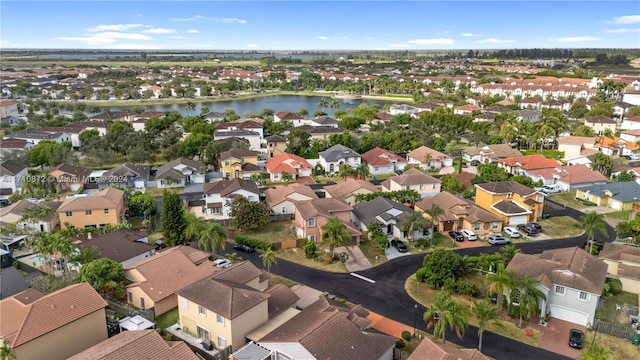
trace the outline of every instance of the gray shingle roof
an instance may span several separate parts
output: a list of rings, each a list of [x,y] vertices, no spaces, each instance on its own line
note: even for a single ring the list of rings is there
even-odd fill
[[[180,171],[174,168],[181,166],[182,165],[191,169],[195,173],[199,173],[201,168],[205,166],[204,163],[181,157],[170,162],[158,168],[156,175],[156,179],[162,179],[168,176],[170,176],[178,180],[184,178],[184,175]]]
[[[600,197],[606,197],[610,191],[610,194],[613,199],[624,202],[631,202],[640,199],[640,184],[634,181],[627,182],[610,183],[586,187],[581,189],[583,191],[588,191]]]
[[[0,295],[3,299],[26,290],[30,287],[26,281],[24,276],[19,273],[15,267],[11,266],[0,271]]]
[[[28,167],[26,165],[12,160],[7,160],[0,165],[0,174],[5,175],[13,176]]]
[[[411,208],[381,196],[368,201],[358,203],[353,208],[353,214],[362,222],[366,225],[378,220],[375,217],[380,216],[385,220],[395,219],[399,226],[402,218],[406,215],[415,212]]]
[[[349,148],[343,145],[339,144],[319,153],[320,157],[324,158],[328,162],[335,162],[344,159],[355,157],[360,157],[360,154]]]

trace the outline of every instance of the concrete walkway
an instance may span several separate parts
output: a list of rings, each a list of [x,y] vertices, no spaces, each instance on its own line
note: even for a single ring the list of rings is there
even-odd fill
[[[340,247],[335,249],[336,253],[348,253],[348,258],[345,264],[346,268],[351,272],[359,271],[368,269],[373,266],[362,252],[358,246],[350,246],[348,247]]]

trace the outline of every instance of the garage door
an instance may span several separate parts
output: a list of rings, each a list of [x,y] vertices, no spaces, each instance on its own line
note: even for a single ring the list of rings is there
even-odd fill
[[[509,226],[515,226],[521,224],[526,224],[527,222],[527,215],[523,215],[521,216],[513,216],[509,218]]]
[[[588,314],[561,306],[557,306],[551,305],[550,308],[550,316],[558,319],[578,324],[585,326],[587,326],[589,318]]]

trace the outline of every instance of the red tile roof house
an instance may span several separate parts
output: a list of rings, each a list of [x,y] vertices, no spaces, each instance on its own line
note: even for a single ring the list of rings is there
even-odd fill
[[[560,167],[535,170],[528,171],[528,176],[535,182],[542,180],[544,185],[551,185],[556,184],[560,186],[563,191],[574,191],[579,188],[600,184],[603,184],[607,182],[607,178],[599,172],[591,169],[585,165],[570,165]]]
[[[438,341],[432,340],[428,337],[424,337],[423,339],[406,360],[489,360],[490,358],[484,355],[476,349],[470,349],[458,348],[449,344]]]
[[[454,114],[465,115],[470,115],[475,111],[481,111],[482,109],[480,106],[468,104],[468,105],[459,106],[454,109]]]
[[[407,154],[407,160],[408,164],[413,165],[418,165],[421,169],[426,170],[432,168],[439,169],[443,167],[453,166],[453,160],[451,156],[445,154],[425,146],[422,146],[418,148],[413,150]]]
[[[505,169],[507,172],[515,176],[520,175],[527,175],[528,171],[535,170],[554,168],[562,166],[562,163],[556,160],[546,158],[544,155],[537,154],[518,157],[512,157],[496,161],[498,166]]]
[[[589,254],[582,249],[577,247],[552,250],[547,250],[538,256],[520,253],[516,254],[506,269],[513,271],[518,279],[522,279],[526,273],[541,283],[536,287],[545,294],[546,299],[539,299],[538,316],[542,317],[548,314],[551,319],[555,318],[583,326],[590,326],[594,321],[596,312],[605,281],[608,267],[606,263]]]
[[[351,222],[351,213],[352,207],[342,200],[329,198],[320,198],[298,202],[296,204],[295,216],[292,224],[294,228],[297,237],[306,239],[318,243],[322,243],[322,227],[326,225],[330,217],[338,217],[345,225],[352,237],[352,241],[350,245],[359,245],[361,233]]]
[[[407,166],[407,160],[390,151],[376,147],[361,155],[362,162],[366,163],[371,175],[395,173],[395,171],[402,170]]]
[[[285,153],[280,154],[267,160],[265,164],[271,180],[273,182],[282,182],[282,173],[289,173],[294,181],[300,177],[307,177],[312,175],[312,165],[305,159],[296,155]]]
[[[296,202],[317,199],[318,195],[309,186],[295,183],[294,184],[278,186],[264,190],[265,201],[268,206],[273,212],[275,214],[295,214],[295,206]]]
[[[303,124],[304,118],[298,114],[293,112],[283,111],[282,112],[278,112],[274,114],[274,122],[287,121],[291,122],[294,127],[299,126]]]

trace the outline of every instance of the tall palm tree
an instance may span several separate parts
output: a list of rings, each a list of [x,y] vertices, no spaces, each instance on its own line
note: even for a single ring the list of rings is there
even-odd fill
[[[505,246],[500,249],[500,251],[506,266],[512,260],[515,255],[515,254],[520,252],[520,249],[516,248],[515,245],[511,244]]]
[[[438,230],[439,222],[439,217],[445,213],[445,211],[436,204],[432,204],[431,208],[425,211],[425,212],[430,218],[436,231]]]
[[[494,324],[498,326],[502,326],[502,323],[498,320],[500,319],[499,308],[493,304],[487,299],[475,303],[475,305],[472,310],[473,315],[474,315],[478,322],[478,334],[479,338],[478,349],[482,353],[482,348],[483,334],[490,323]]]
[[[202,230],[199,234],[198,242],[198,246],[200,249],[214,253],[216,248],[221,248],[219,249],[224,250],[227,237],[226,231],[219,223],[215,222],[210,222],[206,228]]]
[[[408,240],[414,240],[413,237],[415,231],[423,232],[428,226],[427,220],[423,217],[423,212],[417,210],[413,212],[406,215],[402,218],[402,223],[400,227],[400,231],[408,231]]]
[[[195,110],[195,103],[188,101],[185,105],[185,110],[187,111],[187,115],[190,116],[190,111]]]
[[[281,175],[281,180],[286,183],[290,182],[294,180],[294,178],[292,174],[288,172],[282,172]]]
[[[320,101],[318,105],[318,107],[321,111],[329,106],[329,104],[326,98],[323,97]]]
[[[538,311],[539,299],[546,299],[545,295],[537,286],[540,282],[526,273],[522,280],[516,282],[514,291],[517,292],[517,299],[519,306],[519,327],[522,329],[524,317],[529,318],[531,315],[535,315]]]
[[[190,241],[195,241],[202,231],[206,229],[208,225],[207,220],[199,217],[189,211],[187,207],[183,207],[186,226],[184,233],[186,238]]]
[[[339,109],[340,107],[340,103],[338,99],[333,99],[330,106],[333,109]]]
[[[277,265],[277,258],[274,251],[269,247],[265,252],[260,255],[263,265],[267,270],[270,274],[270,267],[273,265]]]
[[[239,256],[236,252],[232,252],[234,253],[230,253],[226,254],[226,258],[233,264],[243,261],[243,258]]]
[[[361,163],[356,167],[355,172],[356,177],[360,179],[365,180],[369,177],[370,174],[368,166],[366,163]]]
[[[515,284],[517,279],[513,271],[509,270],[504,270],[488,275],[486,278],[488,285],[488,291],[492,293],[492,292],[496,292],[497,294],[498,305],[502,305],[503,297],[505,291],[511,291]]]
[[[596,233],[600,233],[602,235],[607,235],[606,221],[604,219],[604,214],[599,214],[595,212],[588,212],[579,219],[579,227],[585,231],[588,237],[588,241],[590,245],[590,253],[593,254],[593,244],[595,239]]]
[[[342,177],[345,181],[347,177],[354,174],[354,169],[350,166],[346,164],[340,164],[338,168],[338,175]]]
[[[459,338],[463,337],[468,325],[469,309],[464,305],[459,303],[450,296],[448,292],[442,291],[435,297],[434,301],[422,317],[427,325],[427,329],[434,327],[433,335],[437,338],[441,337],[444,344],[445,340],[445,331],[448,326],[450,330],[454,330]]]
[[[351,235],[342,221],[337,217],[334,216],[329,218],[327,223],[322,228],[322,243],[328,246],[331,253],[332,257],[336,257],[334,252],[336,247],[341,247],[347,244],[347,241],[351,239]]]

